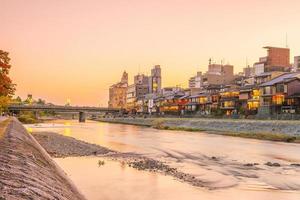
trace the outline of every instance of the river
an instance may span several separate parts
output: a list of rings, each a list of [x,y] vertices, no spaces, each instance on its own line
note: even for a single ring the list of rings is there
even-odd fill
[[[168,176],[143,171],[139,171],[121,164],[115,161],[105,160],[105,165],[101,166],[97,165],[99,158],[91,157],[69,158],[54,159],[64,170],[88,199],[110,199],[114,200],[121,199],[157,199],[161,200],[182,199],[248,199],[279,200],[300,199],[300,167],[290,165],[300,163],[300,145],[296,144],[265,141],[194,132],[159,130],[151,128],[128,125],[95,122],[79,123],[75,121],[55,121],[51,123],[26,126],[31,131],[49,131],[58,133],[91,143],[97,144],[121,152],[132,152],[163,161],[183,172],[192,174],[203,182],[205,187],[196,187],[183,183]],[[266,166],[266,162],[279,163],[279,167]]]

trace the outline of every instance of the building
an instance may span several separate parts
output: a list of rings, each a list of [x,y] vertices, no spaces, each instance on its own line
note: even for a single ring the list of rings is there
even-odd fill
[[[148,87],[149,81],[149,77],[143,74],[137,74],[139,75],[135,75],[134,78],[134,84],[145,85],[147,85]]]
[[[189,88],[201,88],[203,85],[202,76],[202,72],[197,72],[197,75],[190,78],[189,81]]]
[[[285,72],[274,71],[272,72],[265,72],[258,75],[254,76],[254,84],[259,85],[269,81],[283,74],[285,74]]]
[[[268,46],[263,48],[267,49],[267,56],[265,57],[261,57],[259,60],[259,62],[255,63],[254,66],[255,75],[258,75],[264,72],[268,72],[277,71],[287,72],[289,70],[290,66],[290,49],[288,48],[284,48],[272,47]]]
[[[245,86],[244,86],[239,89],[239,102],[241,107],[240,111],[245,113],[242,114],[248,115],[252,114],[257,114],[258,109],[260,104],[260,92],[258,86],[254,85],[247,85]]]
[[[232,65],[213,64],[209,64],[208,69],[208,70],[203,76],[203,80],[202,80],[204,85],[211,85],[209,84],[217,85],[221,85],[230,84],[234,79],[234,66]]]
[[[146,95],[149,93],[149,77],[143,74],[139,74],[135,76],[134,77],[134,84],[128,86],[127,92],[126,95],[126,109],[133,112],[137,112],[144,109],[140,108],[144,106],[143,105],[145,96]]]
[[[239,96],[240,95],[239,88],[233,85],[230,85],[223,88],[222,89],[220,93],[220,109],[227,115],[232,115],[235,113],[237,113],[240,107]]]
[[[153,93],[156,94],[160,93],[162,85],[161,70],[160,65],[155,65],[151,71],[151,76],[149,78],[149,93]]]
[[[125,72],[127,71],[124,71],[122,76],[121,81],[109,87],[109,98],[108,107],[111,108],[116,108],[120,109],[121,108],[125,108],[126,102],[126,95],[128,84],[128,73]]]
[[[260,85],[260,92],[261,96],[260,101],[260,108],[259,110],[260,114],[278,114],[286,112],[295,113],[299,113],[300,111],[300,72],[295,72],[293,73],[286,73]]]
[[[254,75],[256,75],[256,76],[261,74],[265,72],[265,69],[266,57],[261,57],[260,59],[259,57],[259,62],[253,64],[255,65],[253,65],[254,71]]]
[[[188,99],[187,99],[185,94],[183,91],[179,91],[171,94],[168,94],[164,96],[160,99],[159,106],[159,111],[164,114],[177,115],[184,114],[185,109],[185,105],[188,103]]]
[[[296,72],[300,71],[300,56],[295,56],[294,58],[293,71]]]
[[[253,76],[254,74],[254,67],[246,66],[248,67],[243,68],[243,73],[244,77],[248,78]]]
[[[183,91],[184,90],[180,87],[176,86],[177,87],[165,87],[161,89],[161,95],[164,96],[170,95],[176,93]]]

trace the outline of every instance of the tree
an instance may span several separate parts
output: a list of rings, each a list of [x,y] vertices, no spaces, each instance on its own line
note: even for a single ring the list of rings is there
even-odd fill
[[[10,97],[6,96],[0,96],[0,114],[3,114],[1,113],[6,112],[8,107],[11,102],[11,101]]]
[[[46,103],[46,101],[40,98],[39,98],[37,102],[36,103],[36,104],[41,105],[45,105]]]
[[[0,96],[11,96],[14,94],[15,90],[15,84],[12,83],[12,81],[9,76],[9,71],[11,67],[10,62],[9,53],[2,50],[0,50]]]
[[[16,96],[18,97],[14,100],[18,103],[22,103],[22,100],[20,96]]]

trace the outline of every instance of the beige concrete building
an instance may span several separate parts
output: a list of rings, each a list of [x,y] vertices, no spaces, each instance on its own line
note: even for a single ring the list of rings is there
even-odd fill
[[[125,70],[122,76],[121,81],[109,87],[109,100],[108,104],[109,108],[125,108],[126,104],[126,98],[128,83],[128,72],[127,74]]]
[[[134,77],[134,84],[128,86],[128,88],[126,94],[126,109],[129,110],[137,109],[138,101],[139,101],[145,98],[145,94],[146,96],[149,92],[149,77],[143,74],[139,74],[135,76]]]
[[[217,85],[221,85],[230,84],[234,79],[234,66],[232,65],[213,64],[212,64],[209,64],[207,73],[204,74],[203,79],[203,83],[206,85],[212,85],[210,84]]]
[[[189,88],[202,88],[203,84],[202,77],[203,79],[203,75],[202,72],[197,72],[197,75],[190,78],[189,81]]]

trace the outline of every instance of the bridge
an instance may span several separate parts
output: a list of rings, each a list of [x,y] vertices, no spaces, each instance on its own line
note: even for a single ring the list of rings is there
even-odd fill
[[[110,113],[117,113],[121,111],[118,109],[102,107],[97,107],[77,106],[68,106],[48,105],[10,105],[8,108],[9,111],[13,113],[16,113],[22,111],[33,111],[37,113],[39,111],[45,111],[64,112],[78,112],[79,114],[79,122],[85,122],[86,115],[87,111],[89,113],[97,113],[101,112]]]

